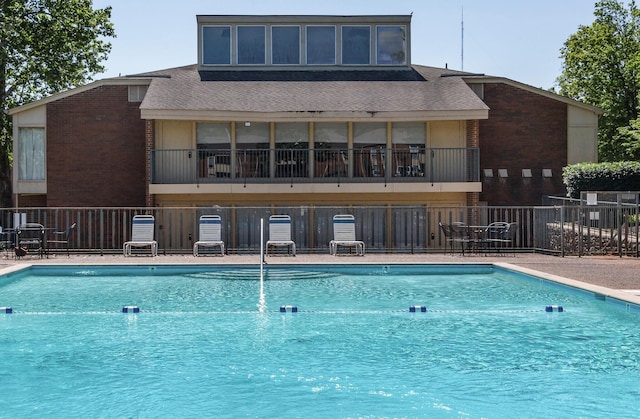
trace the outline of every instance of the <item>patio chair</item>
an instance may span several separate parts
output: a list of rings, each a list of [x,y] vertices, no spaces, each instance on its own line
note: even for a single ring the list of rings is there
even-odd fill
[[[365,251],[365,245],[363,241],[356,240],[355,223],[355,219],[353,215],[345,214],[340,215],[335,215],[333,218],[333,239],[329,243],[330,254],[337,255],[338,247],[342,246],[350,248],[355,248],[356,255],[363,256]]]
[[[461,223],[444,224],[439,221],[439,226],[444,236],[446,241],[450,247],[451,254],[453,254],[455,250],[455,243],[460,243],[461,248],[461,252],[464,257],[465,253],[465,246],[468,246],[472,241],[469,236],[468,228],[465,224]],[[445,246],[445,254],[446,252],[446,244]]]
[[[9,257],[9,250],[13,249],[15,240],[13,231],[5,231],[0,225],[0,250],[5,250],[5,257]]]
[[[378,177],[379,176],[384,176],[384,150],[380,147],[370,149],[370,163],[371,171],[370,176]]]
[[[27,224],[20,225],[17,230],[17,235],[15,252],[17,258],[24,256],[29,252],[37,252],[41,258],[45,253],[44,242],[45,228],[42,224],[36,223],[25,223]]]
[[[289,215],[272,215],[269,219],[269,240],[266,242],[265,251],[268,256],[270,247],[281,247],[286,246],[288,252],[292,252],[294,257],[296,254],[296,247],[295,243],[291,238],[291,219]]]
[[[75,230],[78,224],[74,223],[63,231],[53,231],[54,239],[47,239],[47,249],[50,249],[50,245],[64,245],[68,257],[70,256],[69,251],[69,241],[72,234]]]
[[[123,252],[124,256],[130,256],[133,248],[141,248],[150,247],[152,257],[153,256],[157,256],[158,245],[156,240],[154,240],[155,220],[152,215],[134,215],[132,222],[132,229],[131,240],[124,243],[123,246]]]
[[[482,250],[487,252],[490,250],[494,250],[499,252],[499,247],[503,246],[502,241],[506,231],[508,227],[509,223],[505,222],[491,222],[486,228],[482,234],[477,241]]]
[[[453,253],[453,233],[449,224],[444,224],[440,221],[438,224],[441,231],[445,238],[445,253],[447,253],[447,248],[449,248],[451,253]]]
[[[199,240],[194,243],[193,250],[193,256],[199,256],[200,247],[207,247],[211,248],[220,247],[220,252],[221,256],[224,256],[224,243],[221,239],[221,217],[217,215],[202,215],[199,219]]]
[[[494,244],[497,251],[500,252],[509,248],[512,250],[515,256],[514,244],[518,228],[518,222],[513,222],[511,223],[501,223],[501,229],[496,232],[494,237],[489,240]]]

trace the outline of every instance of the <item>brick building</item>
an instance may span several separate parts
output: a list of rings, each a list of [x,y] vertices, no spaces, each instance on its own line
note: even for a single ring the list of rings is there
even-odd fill
[[[14,200],[16,206],[69,207],[311,205],[344,206],[361,204],[449,206],[482,205],[538,205],[546,194],[565,194],[560,172],[567,164],[597,160],[597,122],[601,110],[509,79],[411,64],[410,16],[198,16],[198,64],[98,81],[10,110],[14,124]]]

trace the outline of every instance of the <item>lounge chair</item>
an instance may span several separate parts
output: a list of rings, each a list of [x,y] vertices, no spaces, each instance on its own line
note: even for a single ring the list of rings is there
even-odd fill
[[[270,247],[279,247],[286,246],[288,251],[290,247],[294,257],[296,254],[296,247],[295,243],[291,238],[291,219],[289,215],[272,215],[269,219],[269,240],[266,242],[265,251],[268,256]]]
[[[155,220],[152,215],[134,215],[132,222],[132,229],[131,240],[124,243],[123,246],[123,252],[124,256],[130,256],[133,247],[139,248],[150,247],[152,256],[157,256],[157,252],[158,246],[157,241],[154,240]]]
[[[224,256],[224,243],[221,239],[221,217],[217,215],[202,215],[199,220],[199,240],[194,243],[193,250],[193,256],[199,256],[199,248],[202,247],[212,247],[210,248],[220,247],[221,256]]]
[[[338,247],[342,246],[355,249],[357,255],[364,255],[365,249],[365,245],[363,241],[356,240],[355,224],[355,220],[353,215],[342,214],[333,216],[333,230],[334,238],[329,243],[330,254],[337,255]]]

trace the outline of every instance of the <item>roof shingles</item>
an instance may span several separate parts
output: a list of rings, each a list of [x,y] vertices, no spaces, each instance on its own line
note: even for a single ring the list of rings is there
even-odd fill
[[[402,112],[425,111],[465,111],[488,110],[487,106],[480,100],[460,77],[439,77],[433,74],[433,78],[421,81],[208,81],[202,81],[195,66],[171,69],[168,77],[153,78],[141,107],[144,110],[166,110],[279,113],[284,112]]]

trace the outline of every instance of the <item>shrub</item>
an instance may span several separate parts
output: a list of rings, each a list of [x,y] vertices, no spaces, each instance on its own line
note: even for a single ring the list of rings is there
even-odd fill
[[[580,193],[584,191],[640,191],[640,162],[630,161],[623,161],[621,162],[593,163],[582,163],[566,166],[563,170],[563,181],[567,190],[567,196],[573,198],[580,198]]]

